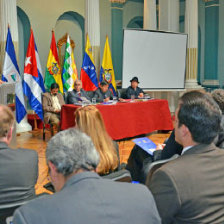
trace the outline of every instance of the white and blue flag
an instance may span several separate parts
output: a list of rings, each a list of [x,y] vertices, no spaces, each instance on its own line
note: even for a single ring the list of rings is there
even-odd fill
[[[25,105],[23,92],[22,81],[20,74],[18,65],[17,63],[15,51],[11,35],[10,28],[8,28],[8,32],[7,37],[5,52],[5,56],[3,68],[2,80],[6,82],[12,83],[15,82],[15,91],[16,117],[16,121],[19,123],[25,117],[26,113],[26,109]]]

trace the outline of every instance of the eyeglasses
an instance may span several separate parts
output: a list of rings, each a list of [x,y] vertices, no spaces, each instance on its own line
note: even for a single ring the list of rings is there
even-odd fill
[[[80,86],[82,84],[75,84],[75,86]]]

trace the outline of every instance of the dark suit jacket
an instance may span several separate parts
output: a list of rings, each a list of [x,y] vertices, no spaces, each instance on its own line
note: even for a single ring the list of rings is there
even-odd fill
[[[79,96],[76,90],[71,90],[73,91],[68,92],[68,95],[67,100],[68,104],[73,104],[79,102],[80,97],[84,97],[88,100],[90,100],[90,99],[85,91],[86,90],[81,89],[80,92],[81,96]]]
[[[134,95],[135,97],[135,99],[137,99],[140,93],[144,93],[142,89],[139,87],[135,88],[137,89],[135,90],[130,86],[129,86],[126,91],[127,98],[130,99],[131,99],[131,95]]]
[[[160,219],[156,207],[153,197],[146,187],[142,185],[136,185],[128,183],[115,182],[111,180],[100,178],[96,173],[90,172],[84,172],[75,175],[69,179],[61,191],[52,195],[36,199],[16,210],[14,217],[13,224],[83,224],[94,223],[105,224],[109,223],[118,224],[134,224],[138,223],[145,224],[156,224],[160,223]]]
[[[106,93],[103,93],[99,87],[95,92],[94,96],[92,97],[95,98],[96,98],[96,102],[103,102],[105,98],[109,97],[111,101],[113,99],[113,95],[111,91],[108,89]]]
[[[52,97],[51,93],[47,92],[43,94],[43,100],[42,104],[43,102],[44,117],[44,121],[45,123],[49,123],[49,120],[52,113],[54,113],[54,111]],[[64,99],[62,95],[63,94],[58,93],[57,95],[59,102],[59,103],[61,106],[65,104]]]
[[[31,199],[35,196],[35,185],[37,180],[38,174],[38,156],[36,151],[27,149],[10,149],[5,142],[0,142],[0,205],[12,203],[19,203]]]
[[[164,165],[153,174],[149,187],[153,194],[160,214],[162,219],[162,223],[180,223],[184,224],[195,223],[224,223],[224,151],[216,147],[214,144],[208,145],[200,144],[191,148],[178,158]]]

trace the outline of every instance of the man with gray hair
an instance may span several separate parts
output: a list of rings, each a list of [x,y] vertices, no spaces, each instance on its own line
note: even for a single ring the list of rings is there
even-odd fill
[[[68,104],[73,104],[78,103],[83,101],[90,102],[91,99],[88,96],[85,90],[82,89],[82,81],[77,79],[76,79],[74,83],[74,88],[73,90],[68,92],[67,101]]]
[[[50,176],[57,193],[45,197],[39,198],[17,209],[14,215],[13,224],[63,224],[80,224],[95,223],[134,224],[139,223],[144,224],[149,223],[154,224],[161,223],[154,200],[150,192],[145,186],[127,183],[115,182],[111,180],[101,178],[95,171],[99,161],[99,155],[94,146],[90,138],[85,134],[76,129],[68,129],[57,134],[49,141],[46,153],[47,162],[49,167]]]

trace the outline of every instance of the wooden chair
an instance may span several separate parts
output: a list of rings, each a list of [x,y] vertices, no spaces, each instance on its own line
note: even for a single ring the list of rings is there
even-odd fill
[[[53,124],[48,123],[44,123],[44,120],[43,122],[43,139],[45,142],[46,136],[46,129],[50,129],[51,134],[51,138],[54,134],[54,130],[53,127],[54,129]],[[43,101],[43,93],[42,95],[42,103]],[[43,110],[43,118],[44,116],[44,108]]]
[[[43,139],[45,142],[46,136],[46,129],[49,129],[51,133],[51,137],[54,136],[54,129],[53,124],[49,123],[45,124],[43,121]]]

